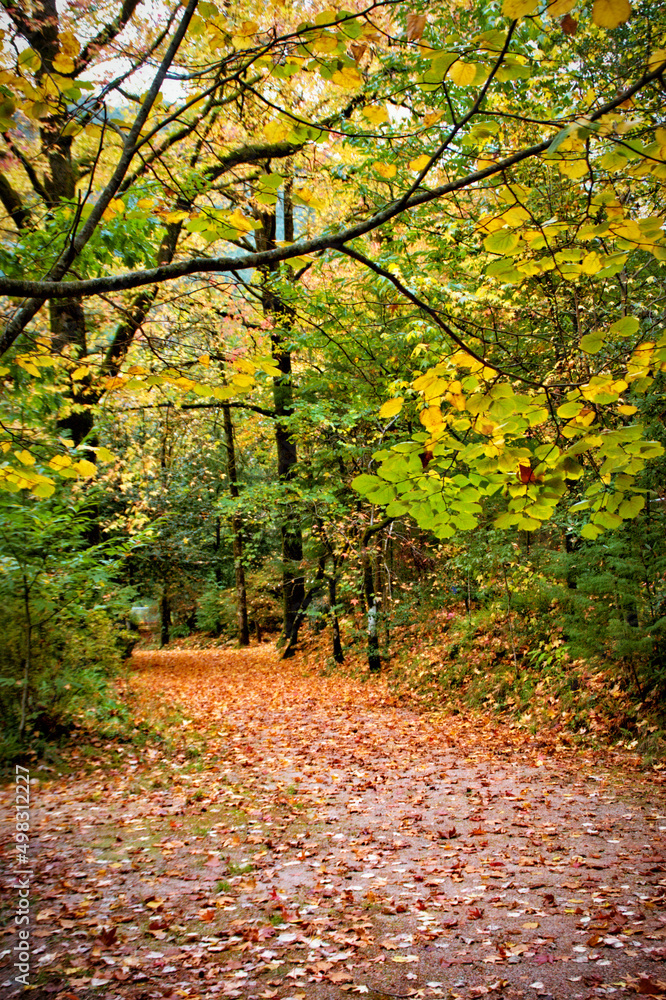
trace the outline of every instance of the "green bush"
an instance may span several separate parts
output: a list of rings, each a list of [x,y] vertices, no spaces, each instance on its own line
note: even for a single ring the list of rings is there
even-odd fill
[[[117,630],[104,612],[98,609],[84,614],[63,614],[55,621],[43,624],[35,629],[26,686],[25,625],[19,606],[3,603],[0,613],[0,627],[7,640],[0,684],[0,713],[6,722],[0,737],[0,760],[11,758],[18,752],[64,736],[77,726],[113,728],[113,720],[121,721],[123,710],[115,696],[110,682],[119,674],[122,664],[122,655],[117,643]]]
[[[125,610],[113,582],[117,553],[109,543],[90,545],[87,536],[92,523],[84,508],[57,500],[35,502],[32,498],[13,499],[0,494],[0,631],[3,636],[3,657],[0,679],[0,712],[5,722],[0,739],[0,759],[9,759],[64,735],[76,726],[115,726],[123,711],[114,697],[111,681],[121,669],[125,647],[122,630],[112,620]]]

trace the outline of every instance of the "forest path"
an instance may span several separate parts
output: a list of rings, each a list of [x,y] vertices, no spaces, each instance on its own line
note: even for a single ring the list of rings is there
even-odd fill
[[[215,997],[329,1000],[360,992],[376,997],[586,997],[666,994],[662,964],[666,956],[666,814],[662,782],[627,766],[629,759],[609,751],[582,752],[563,743],[500,726],[490,719],[418,715],[394,704],[381,679],[366,683],[309,673],[298,660],[279,663],[273,647],[266,645],[243,651],[142,651],[133,656],[132,688],[144,713],[181,705],[174,749],[120,750],[115,743],[100,747],[87,767],[34,787],[30,843],[34,877],[32,981],[39,997],[104,998]],[[0,968],[0,996],[12,996],[10,956]],[[2,805],[13,811],[12,788],[2,792]],[[12,929],[7,920],[4,949],[13,946]]]

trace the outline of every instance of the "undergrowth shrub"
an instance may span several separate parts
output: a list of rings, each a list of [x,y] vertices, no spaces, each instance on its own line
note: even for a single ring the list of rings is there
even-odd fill
[[[599,546],[583,542],[575,553],[565,554],[551,548],[532,549],[532,560],[519,545],[502,540],[502,547],[494,552],[491,538],[484,558],[478,543],[472,557],[464,561],[458,553],[458,567],[471,566],[474,575],[462,602],[452,587],[448,601],[429,602],[424,594],[392,616],[392,656],[387,672],[392,692],[428,708],[463,711],[466,707],[488,709],[528,727],[585,733],[603,731],[619,735],[636,734],[646,725],[645,712],[658,719],[664,668],[661,652],[660,579],[657,571],[648,586],[645,553],[639,554],[644,577],[631,562],[629,540],[619,532]]]
[[[124,710],[115,693],[112,681],[120,672],[123,660],[117,640],[118,630],[102,610],[92,610],[86,613],[67,613],[35,629],[24,700],[24,688],[26,680],[25,633],[19,607],[4,603],[0,611],[0,630],[8,640],[0,680],[0,714],[6,722],[0,735],[0,761],[9,759],[28,747],[39,750],[47,743],[67,735],[75,728],[112,730],[124,720]]]
[[[83,508],[56,500],[12,499],[2,498],[2,519],[0,531],[0,633],[3,637],[3,657],[0,672],[0,715],[5,723],[0,734],[0,761],[9,761],[25,753],[42,751],[48,742],[62,738],[77,727],[112,730],[122,721],[124,711],[115,696],[113,681],[122,666],[125,636],[115,621],[122,618],[126,601],[112,583],[117,554],[109,544],[89,545],[86,534],[91,522]]]

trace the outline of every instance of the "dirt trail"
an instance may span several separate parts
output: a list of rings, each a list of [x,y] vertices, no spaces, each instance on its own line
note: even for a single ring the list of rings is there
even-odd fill
[[[31,996],[63,998],[231,997],[328,1000],[357,992],[377,997],[586,997],[666,994],[666,870],[664,789],[656,778],[625,768],[619,754],[581,751],[478,719],[422,717],[392,704],[381,682],[362,683],[308,674],[299,662],[278,664],[273,648],[263,645],[244,652],[141,652],[134,657],[133,685],[147,713],[156,699],[182,706],[174,751],[99,746],[83,771],[74,753],[72,773],[33,786],[30,853],[33,868]],[[7,888],[0,989],[2,998],[19,992],[12,982],[15,901]],[[8,818],[3,847],[7,873],[12,869],[15,847]],[[3,814],[14,816],[12,787],[2,791]]]

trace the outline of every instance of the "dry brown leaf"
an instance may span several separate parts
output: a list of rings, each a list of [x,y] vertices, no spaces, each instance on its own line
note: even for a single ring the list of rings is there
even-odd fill
[[[407,31],[406,36],[409,41],[418,41],[422,37],[427,21],[425,14],[419,14],[409,13],[406,18]]]

